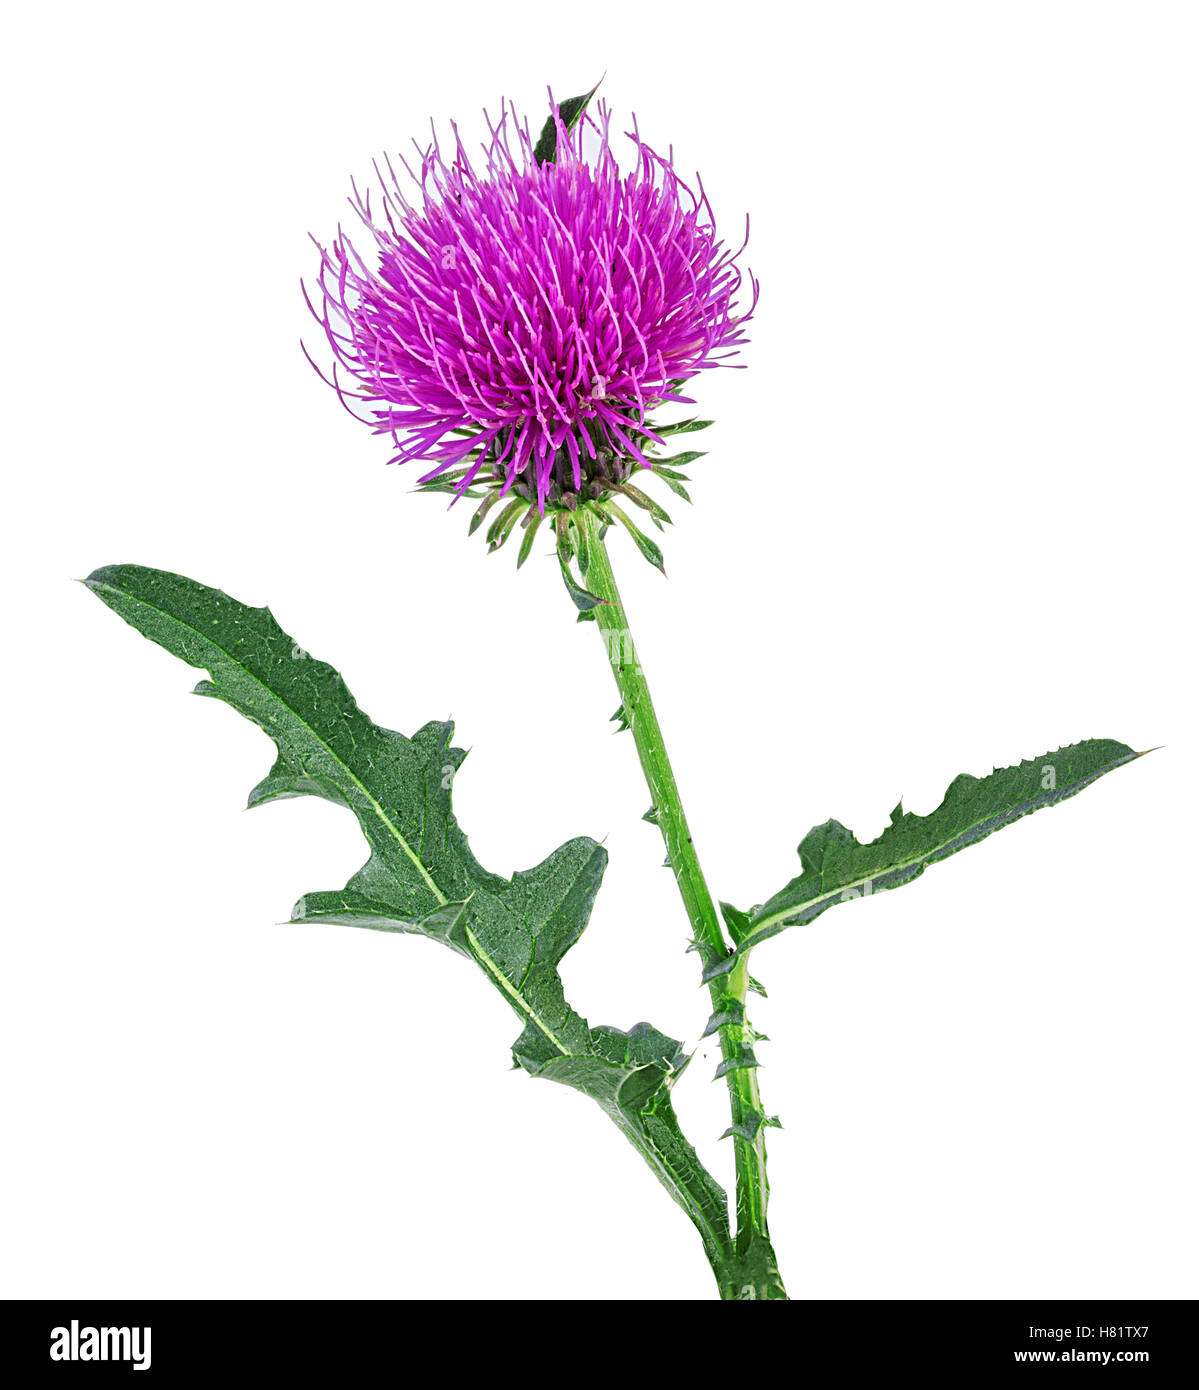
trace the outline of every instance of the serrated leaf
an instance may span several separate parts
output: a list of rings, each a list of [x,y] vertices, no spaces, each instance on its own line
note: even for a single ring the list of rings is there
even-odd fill
[[[295,906],[293,922],[326,922],[423,935],[476,962],[524,1024],[512,1056],[527,1072],[569,1084],[598,1100],[690,1215],[712,1257],[723,1258],[728,1248],[727,1199],[678,1130],[668,1090],[685,1062],[678,1044],[643,1023],[626,1033],[610,1027],[591,1028],[566,1002],[557,966],[587,925],[608,857],[601,845],[586,837],[569,841],[532,869],[504,878],[481,868],[451,810],[451,785],[465,755],[450,744],[452,724],[433,721],[409,738],[371,722],[332,667],[311,657],[281,629],[267,608],[249,608],[221,592],[176,575],[135,566],[98,569],[85,583],[131,625],[181,659],[210,673],[198,691],[230,705],[269,734],[279,753],[271,770],[250,794],[250,805],[296,795],[319,795],[355,811],[371,854],[344,889],[306,894]]]
[[[1025,815],[1072,797],[1103,775],[1141,756],[1125,745],[1111,740],[1088,740],[979,778],[964,773],[951,784],[941,804],[927,816],[912,815],[897,807],[885,832],[865,845],[835,819],[815,827],[799,845],[802,873],[772,898],[737,921],[741,935],[739,955],[789,926],[807,924],[835,904],[912,882],[930,865],[975,843]],[[732,966],[732,960],[717,963],[713,976]]]

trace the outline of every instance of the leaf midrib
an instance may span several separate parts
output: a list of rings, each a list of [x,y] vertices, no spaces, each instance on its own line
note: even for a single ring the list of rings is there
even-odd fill
[[[538,1027],[562,1056],[567,1057],[580,1055],[569,1050],[541,1018],[528,1002],[520,988],[513,984],[487,953],[469,926],[464,926],[465,934],[477,959],[492,976],[500,987],[513,1001],[525,1016]]]
[[[271,700],[289,713],[333,759],[365,797],[380,820],[413,863],[441,906],[448,906],[450,901],[440,890],[401,832],[388,817],[383,807],[348,764],[284,698],[211,636],[167,610],[108,583],[92,585],[102,587],[126,600],[155,613],[181,628],[191,632],[204,644],[222,653],[226,660],[267,695]],[[563,1057],[576,1056],[556,1035],[530,1004],[520,989],[509,980],[482,947],[474,933],[466,926],[465,931],[477,958],[528,1019],[535,1024]]]
[[[382,805],[345,761],[287,701],[211,636],[170,612],[109,583],[90,583],[93,589],[103,588],[125,600],[158,614],[181,628],[191,632],[203,643],[222,653],[227,660],[296,720],[344,771],[349,780],[360,790],[379,819],[416,868],[440,906],[447,906],[450,901],[439,889],[419,857],[397,826],[391,821]],[[214,679],[217,674],[207,667]]]

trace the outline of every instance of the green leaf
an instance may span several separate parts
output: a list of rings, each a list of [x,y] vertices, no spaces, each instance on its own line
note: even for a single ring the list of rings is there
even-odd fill
[[[529,556],[538,530],[542,521],[542,515],[534,508],[526,512],[525,533],[518,553],[517,568],[521,567]]]
[[[654,432],[663,438],[678,434],[698,432],[711,426],[714,422],[710,420],[704,420],[692,418],[677,423],[665,425],[653,425]]]
[[[651,470],[656,473],[660,471],[669,472],[674,475],[675,471],[692,463],[705,456],[707,451],[687,451],[682,453],[661,458],[651,458]]]
[[[723,1258],[729,1246],[727,1200],[679,1131],[669,1090],[685,1063],[678,1044],[643,1023],[628,1031],[590,1026],[566,1002],[557,966],[585,928],[607,862],[606,850],[589,837],[570,840],[535,867],[507,879],[481,868],[451,810],[451,788],[465,754],[451,745],[452,724],[432,721],[410,738],[374,724],[359,708],[338,672],[310,656],[280,628],[267,608],[249,608],[221,592],[174,574],[128,565],[99,569],[84,582],[99,598],[139,631],[188,663],[210,672],[196,692],[226,702],[268,733],[277,747],[277,761],[248,797],[251,807],[283,797],[313,794],[350,808],[357,817],[370,849],[369,859],[342,890],[308,893],[295,906],[292,921],[333,923],[426,936],[473,960],[519,1016],[524,1029],[513,1047],[514,1060],[529,1073],[571,1085],[596,1099],[638,1149],[695,1223],[712,1258]]]
[[[558,116],[568,132],[574,128],[582,117],[589,102],[598,89],[599,82],[590,91],[583,95],[566,99],[558,104]],[[557,127],[552,115],[545,122],[534,149],[534,158],[539,165],[556,162],[557,148]]]
[[[756,1141],[759,1131],[764,1127],[783,1128],[778,1116],[768,1116],[751,1108],[742,1123],[728,1127],[719,1138],[740,1137],[751,1144]]]
[[[672,524],[670,516],[660,505],[641,490],[631,483],[613,484],[613,490],[626,497],[639,507],[649,512],[656,525],[661,530],[664,524]]]
[[[750,915],[740,911],[726,902],[720,902],[720,909],[733,942],[738,943],[747,935],[750,929]]]
[[[665,576],[664,558],[660,547],[639,529],[627,514],[610,498],[604,501],[603,510],[608,516],[616,518],[630,535],[642,555]]]
[[[571,573],[568,565],[559,552],[559,561],[564,584],[571,598],[581,615],[591,615],[591,611],[603,601],[577,583]]]
[[[585,581],[590,571],[592,556],[592,544],[585,514],[577,511],[570,518],[570,529],[577,551],[577,558],[580,573]],[[602,542],[609,523],[608,518],[600,508],[596,513],[600,522],[600,530],[599,537]]]
[[[490,525],[486,534],[486,539],[490,552],[501,548],[507,540],[522,513],[528,511],[529,503],[518,497],[510,500]]]
[[[834,904],[911,882],[930,866],[1026,815],[1074,796],[1101,776],[1141,756],[1125,745],[1111,740],[1089,740],[995,772],[980,779],[965,773],[953,781],[939,807],[925,817],[907,813],[897,807],[886,830],[874,841],[862,845],[852,833],[834,819],[813,828],[798,847],[803,872],[767,902],[744,914],[725,917],[738,939],[738,956],[789,926],[808,924]],[[731,969],[733,957],[712,966],[710,978]]]
[[[468,534],[473,535],[499,499],[500,494],[498,489],[494,489],[486,494],[470,520]]]
[[[684,484],[685,479],[671,472],[655,470],[669,489],[689,503],[693,500]]]
[[[718,1066],[714,1074],[714,1079],[719,1079],[731,1071],[749,1069],[756,1069],[759,1065],[751,1047],[747,1045],[740,1048],[736,1054],[723,1060]]]
[[[746,1022],[744,1001],[734,995],[722,992],[714,998],[715,1007],[709,1017],[701,1038],[709,1037],[723,1028],[729,1026],[741,1028]]]

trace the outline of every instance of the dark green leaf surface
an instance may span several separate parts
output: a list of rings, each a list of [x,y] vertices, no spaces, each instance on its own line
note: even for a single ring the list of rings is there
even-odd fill
[[[1125,745],[1111,740],[1088,740],[989,774],[981,779],[965,773],[953,781],[939,807],[927,816],[912,815],[897,807],[885,832],[865,845],[835,819],[813,828],[798,847],[803,871],[770,900],[745,914],[725,907],[726,919],[742,953],[790,926],[809,923],[834,904],[912,882],[929,865],[975,843],[1021,817],[1071,797],[1108,772],[1141,756]],[[730,968],[730,962],[719,962],[708,972],[714,977]]]
[[[534,148],[534,158],[538,164],[552,163],[556,162],[557,144],[557,131],[555,122],[552,116],[547,118]],[[599,83],[584,95],[565,99],[558,104],[558,115],[567,131],[572,130],[584,114],[586,107],[598,88]]]
[[[280,628],[267,608],[249,608],[221,592],[169,573],[131,565],[99,569],[85,582],[94,593],[139,631],[211,677],[196,692],[225,701],[268,733],[278,749],[275,765],[249,796],[251,806],[284,797],[315,794],[353,810],[370,847],[369,859],[342,890],[309,893],[295,905],[293,922],[326,922],[426,936],[473,960],[519,1016],[524,1029],[513,1047],[514,1060],[529,1073],[561,1082],[594,1097],[633,1142],[696,1224],[712,1257],[721,1259],[729,1243],[726,1194],[702,1166],[677,1126],[668,1091],[685,1063],[678,1044],[644,1023],[628,1032],[590,1025],[567,1004],[557,966],[587,924],[607,861],[606,850],[589,838],[570,840],[533,868],[507,879],[484,870],[472,853],[451,809],[451,786],[465,754],[451,745],[451,724],[430,722],[410,738],[376,725],[361,711],[337,671],[307,654]]]

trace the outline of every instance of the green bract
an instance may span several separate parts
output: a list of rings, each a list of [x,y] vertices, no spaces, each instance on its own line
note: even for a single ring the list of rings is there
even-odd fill
[[[540,506],[530,481],[519,477],[510,487],[504,470],[484,471],[463,486],[480,451],[473,451],[465,464],[417,486],[420,491],[480,499],[467,528],[472,535],[486,522],[485,538],[490,552],[500,549],[519,531],[522,537],[517,556],[518,569],[529,556],[541,523],[548,519],[555,527],[560,550],[569,557],[583,541],[576,515],[586,509],[606,522],[618,522],[631,536],[640,553],[664,573],[664,559],[659,545],[635,524],[621,503],[643,510],[659,531],[672,520],[664,507],[644,491],[643,484],[658,478],[674,493],[690,503],[690,496],[684,484],[690,479],[681,469],[704,457],[704,451],[691,450],[660,458],[655,442],[643,440],[643,449],[653,466],[646,467],[597,445],[596,458],[585,466],[582,489],[574,490],[567,461],[563,458],[545,504]],[[651,427],[662,437],[706,429],[713,421],[692,419],[673,425]]]

